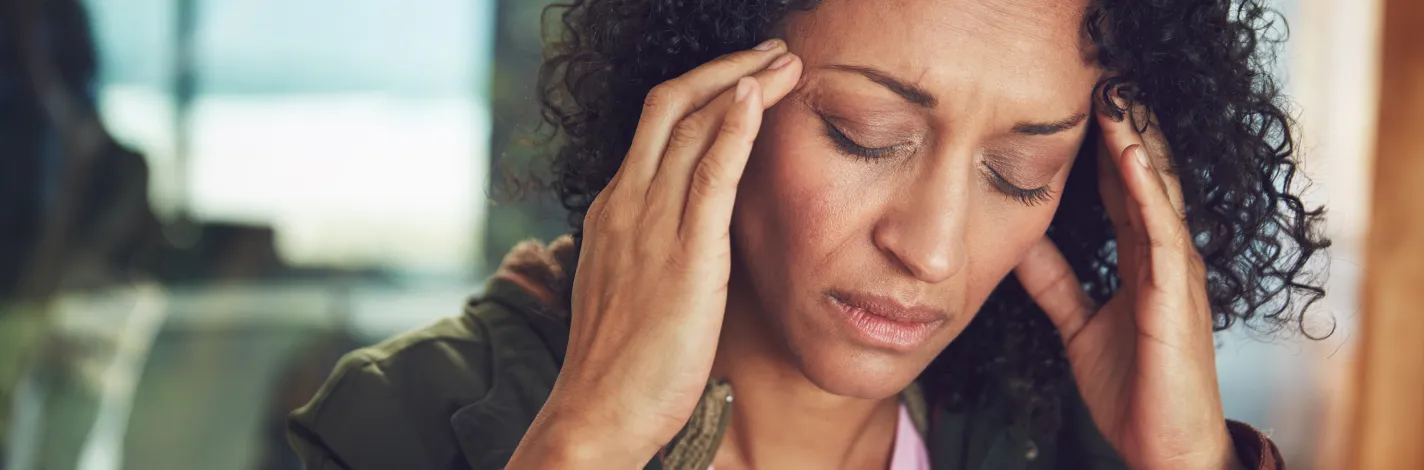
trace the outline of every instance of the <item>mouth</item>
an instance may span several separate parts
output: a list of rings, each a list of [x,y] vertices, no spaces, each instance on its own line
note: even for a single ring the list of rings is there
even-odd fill
[[[838,291],[833,291],[826,294],[830,304],[841,312],[842,316],[860,340],[870,346],[902,351],[913,350],[925,342],[935,330],[947,321],[948,315],[941,310],[918,306],[908,306],[893,299],[866,294]]]

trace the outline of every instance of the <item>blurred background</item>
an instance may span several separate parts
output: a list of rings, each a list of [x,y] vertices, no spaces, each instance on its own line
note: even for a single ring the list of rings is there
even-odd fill
[[[563,214],[549,197],[513,198],[501,175],[527,173],[541,165],[533,84],[540,57],[543,0],[0,0],[0,437],[0,469],[301,469],[286,443],[282,419],[311,396],[341,353],[459,312],[506,250],[522,238],[550,239],[566,230]],[[1275,71],[1296,104],[1311,201],[1329,205],[1333,248],[1327,298],[1308,314],[1307,328],[1328,339],[1266,338],[1239,331],[1221,334],[1218,360],[1227,415],[1269,431],[1293,468],[1328,468],[1343,439],[1333,427],[1350,373],[1376,99],[1378,0],[1275,0],[1291,31]]]

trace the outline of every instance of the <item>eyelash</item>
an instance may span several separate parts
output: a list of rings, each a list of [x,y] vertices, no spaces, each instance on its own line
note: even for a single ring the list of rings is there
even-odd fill
[[[989,173],[989,182],[995,189],[1009,198],[1025,205],[1032,206],[1049,201],[1052,195],[1051,190],[1048,186],[1029,189],[1021,188],[1014,185],[993,169],[985,165]],[[848,137],[826,118],[822,117],[827,136],[839,150],[848,155],[865,160],[875,160],[886,157],[896,150],[899,146],[892,146],[873,148],[864,147],[856,143]]]
[[[847,154],[859,158],[869,160],[874,160],[886,157],[895,151],[898,146],[892,146],[873,148],[864,147],[856,143],[848,137],[826,118],[822,117],[827,136],[831,139],[838,149]]]
[[[1047,185],[1036,188],[1028,189],[1018,187],[1009,182],[994,169],[985,165],[989,173],[990,182],[996,189],[1007,197],[1025,205],[1032,206],[1047,202],[1052,199],[1052,194],[1051,190]]]

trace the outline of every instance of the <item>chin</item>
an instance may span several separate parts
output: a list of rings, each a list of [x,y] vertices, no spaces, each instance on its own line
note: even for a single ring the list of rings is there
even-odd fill
[[[907,373],[903,368],[879,358],[869,357],[856,357],[830,361],[810,360],[803,360],[801,366],[803,372],[810,381],[826,392],[840,396],[876,400],[897,395],[912,383],[917,377],[921,367]]]
[[[805,335],[789,332],[788,343],[798,367],[808,380],[823,390],[834,395],[866,399],[881,399],[897,395],[911,384],[943,348],[943,344],[933,346],[926,344],[922,350],[902,352],[888,351],[863,346],[841,338],[804,331]]]

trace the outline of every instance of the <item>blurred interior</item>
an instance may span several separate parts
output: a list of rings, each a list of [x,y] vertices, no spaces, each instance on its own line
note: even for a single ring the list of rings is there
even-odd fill
[[[341,353],[455,313],[508,248],[523,238],[549,239],[565,230],[564,216],[549,197],[518,198],[502,175],[532,171],[541,163],[532,83],[540,59],[542,0],[300,0],[0,0],[0,437],[0,469],[301,469],[286,443],[282,419],[311,396]],[[1219,335],[1218,363],[1227,415],[1269,431],[1293,469],[1337,468],[1345,438],[1338,429],[1354,355],[1376,110],[1380,0],[1275,0],[1291,31],[1276,70],[1296,105],[1311,201],[1329,204],[1332,248],[1327,298],[1308,313],[1308,328],[1324,340],[1230,332]]]

